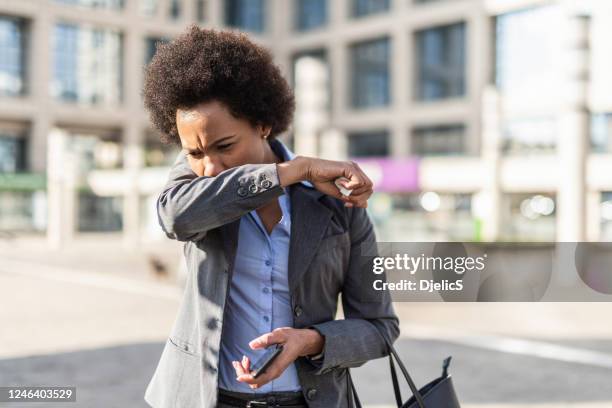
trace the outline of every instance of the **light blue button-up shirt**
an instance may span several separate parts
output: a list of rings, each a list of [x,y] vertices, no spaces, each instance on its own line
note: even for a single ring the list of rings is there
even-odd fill
[[[239,382],[232,361],[241,361],[244,354],[253,363],[264,353],[265,349],[253,350],[247,344],[252,340],[279,327],[293,327],[293,317],[288,280],[288,259],[291,230],[290,201],[287,189],[284,194],[278,197],[282,218],[269,235],[255,209],[240,219],[238,244],[223,324],[223,337],[221,341],[219,365],[219,388],[238,392],[261,393],[276,391],[296,391],[301,389],[294,362],[288,366],[281,376],[256,389],[251,389],[247,383]],[[277,145],[283,156],[283,160],[291,160],[295,155],[277,139]],[[305,185],[312,187],[306,180]]]

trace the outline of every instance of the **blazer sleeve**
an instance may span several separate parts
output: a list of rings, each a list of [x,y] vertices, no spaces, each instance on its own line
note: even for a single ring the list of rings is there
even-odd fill
[[[168,180],[156,202],[158,219],[160,226],[168,237],[180,241],[199,241],[206,235],[207,231],[236,220],[245,214],[264,205],[272,199],[285,193],[280,183],[275,163],[257,164],[246,164],[228,169],[213,177],[203,176],[199,177],[192,171],[185,154],[180,151],[170,171]]]
[[[393,344],[400,334],[399,320],[395,312],[389,291],[377,291],[372,295],[373,291],[363,287],[372,281],[363,275],[371,270],[371,257],[361,256],[362,245],[376,245],[376,238],[372,225],[365,209],[355,207],[352,212],[350,228],[351,244],[350,256],[348,269],[342,289],[342,303],[345,318],[314,324],[308,327],[317,330],[325,339],[322,359],[307,359],[316,368],[315,375],[324,374],[336,368],[359,367],[369,360],[383,357],[389,354],[384,339],[380,336],[385,336]],[[382,273],[375,278],[386,280],[386,274]]]

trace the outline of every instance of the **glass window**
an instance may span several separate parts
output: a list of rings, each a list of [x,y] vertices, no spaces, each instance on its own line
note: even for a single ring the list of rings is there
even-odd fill
[[[206,0],[196,0],[196,17],[198,22],[205,22],[207,13],[206,10]]]
[[[47,221],[47,211],[46,195],[45,191],[40,190],[34,191],[12,190],[0,190],[0,231],[6,232],[11,231],[25,231],[32,232],[45,230]]]
[[[149,17],[155,16],[157,12],[158,6],[159,5],[158,0],[140,0],[140,11],[142,15]]]
[[[225,21],[226,25],[238,28],[255,32],[264,32],[265,0],[227,0],[225,3]]]
[[[612,113],[599,113],[591,115],[591,151],[599,153],[608,153],[612,152]]]
[[[297,29],[303,31],[313,29],[325,25],[327,18],[327,0],[295,0],[295,18],[296,20],[295,25]]]
[[[390,0],[352,0],[352,15],[355,17],[360,17],[383,12],[388,11],[390,7]]]
[[[171,166],[176,158],[181,149],[180,147],[174,144],[165,144],[161,142],[158,133],[152,131],[145,134],[144,155],[145,166],[150,167],[167,166]]]
[[[124,8],[124,0],[55,0],[56,2],[68,4],[77,5],[94,8],[99,8],[116,9],[118,10]]]
[[[98,196],[89,191],[80,191],[78,199],[78,230],[81,232],[101,232],[122,231],[122,205],[123,199],[120,197],[106,197]]]
[[[450,25],[442,26],[421,30],[416,33],[417,71],[417,82],[416,87],[418,100],[428,101],[446,98],[464,96],[465,90],[465,22]]]
[[[388,105],[390,101],[390,76],[389,71],[390,49],[390,40],[386,38],[356,44],[351,47],[352,83],[350,87],[352,93],[351,98],[351,102],[352,106],[358,108],[384,106]]]
[[[170,39],[159,37],[149,37],[145,39],[145,65],[150,63],[157,50],[157,48],[160,44],[167,43]]]
[[[25,70],[26,42],[25,21],[21,19],[12,18],[4,16],[0,16],[0,95],[9,95],[13,96],[25,93]]]
[[[612,192],[609,191],[601,193],[600,214],[600,220],[601,230],[600,241],[611,242],[612,240]]]
[[[123,68],[122,47],[122,34],[114,30],[66,24],[59,24],[55,26],[53,41],[53,72],[52,93],[57,99],[74,102],[92,104],[119,104],[122,97],[122,72]]]
[[[554,195],[543,193],[538,194],[518,193],[506,193],[503,198],[504,203],[502,207],[504,211],[502,214],[502,240],[522,241],[526,242],[533,241],[554,241],[556,234],[556,199]]]
[[[181,16],[181,0],[171,0],[169,4],[169,16],[173,19],[179,19]]]
[[[466,152],[465,143],[465,126],[462,124],[453,124],[451,125],[444,125],[420,127],[415,128],[412,133],[412,152],[417,155],[425,156],[432,155],[450,155],[463,154]]]
[[[372,157],[389,156],[389,133],[385,130],[379,130],[381,131],[357,132],[348,134],[348,157]]]
[[[0,173],[13,173],[26,171],[26,166],[27,148],[25,133],[6,129],[0,129]]]
[[[558,94],[559,85],[563,80],[563,70],[558,69],[562,59],[564,43],[559,40],[559,33],[564,31],[562,10],[556,4],[512,12],[498,16],[495,21],[496,25],[495,54],[496,61],[495,80],[497,87],[506,95],[536,99],[540,95],[547,95],[546,99],[550,99],[552,95]]]
[[[472,213],[472,195],[468,193],[450,193],[430,191],[425,191],[417,193],[410,192],[394,193],[388,194],[375,191],[369,201],[374,222],[380,235],[379,241],[393,242],[442,241],[471,241],[478,240],[479,234],[477,223]],[[380,206],[380,200],[388,208],[377,217],[377,207]]]
[[[556,141],[557,123],[555,117],[532,117],[534,118],[514,119],[504,121],[502,127],[502,151],[507,154],[512,154],[517,153],[521,154],[530,153],[551,153],[555,151],[556,147]]]

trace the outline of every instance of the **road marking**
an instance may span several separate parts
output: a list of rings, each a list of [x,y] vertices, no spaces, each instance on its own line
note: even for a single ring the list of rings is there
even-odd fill
[[[179,288],[161,284],[139,280],[106,275],[101,273],[83,272],[70,269],[44,265],[37,263],[3,259],[0,268],[1,272],[30,277],[38,278],[111,290],[172,300],[176,300],[180,299],[181,292]]]
[[[435,339],[485,349],[507,353],[531,356],[565,362],[582,364],[612,369],[612,354],[580,348],[560,345],[553,343],[538,340],[534,340],[491,334],[461,331],[456,329],[450,329],[405,323],[400,323],[402,333],[405,333],[407,338],[428,339]]]

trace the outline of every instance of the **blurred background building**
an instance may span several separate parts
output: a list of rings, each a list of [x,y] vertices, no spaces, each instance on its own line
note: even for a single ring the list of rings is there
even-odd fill
[[[140,101],[144,68],[160,43],[180,34],[189,22],[216,28],[229,27],[249,32],[254,40],[270,48],[296,90],[297,112],[287,143],[299,154],[358,161],[377,183],[368,208],[376,224],[378,240],[612,241],[612,53],[608,51],[612,30],[612,7],[609,1],[481,0],[0,0],[0,230],[7,234],[46,234],[51,245],[59,246],[84,233],[120,234],[128,247],[165,238],[156,220],[155,201],[179,148],[160,144]]]

